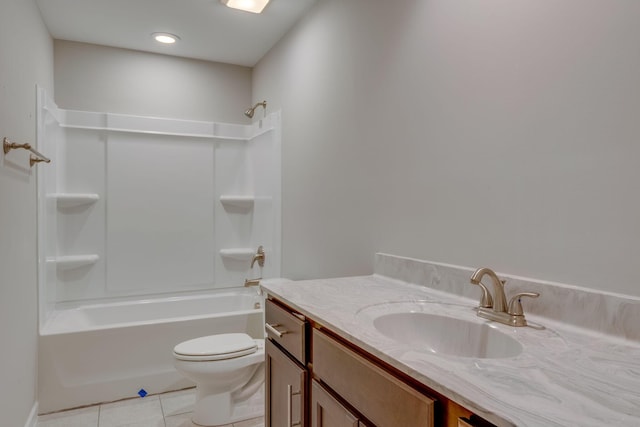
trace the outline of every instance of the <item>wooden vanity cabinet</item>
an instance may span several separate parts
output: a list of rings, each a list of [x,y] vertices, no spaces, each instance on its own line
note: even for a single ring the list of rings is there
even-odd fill
[[[265,427],[308,427],[308,400],[309,391],[307,363],[307,347],[308,323],[303,316],[271,300],[267,300],[265,306],[265,328],[267,335],[265,342]]]
[[[360,414],[374,425],[380,427],[410,426],[415,427],[434,427],[434,399],[416,390],[359,354],[318,329],[313,329],[312,339],[313,345],[312,359],[313,363],[313,377],[324,384],[352,406]]]
[[[493,426],[461,406],[401,373],[352,344],[340,338],[324,327],[270,297],[265,307],[267,337],[266,344],[266,398],[265,425],[269,427],[443,427]]]

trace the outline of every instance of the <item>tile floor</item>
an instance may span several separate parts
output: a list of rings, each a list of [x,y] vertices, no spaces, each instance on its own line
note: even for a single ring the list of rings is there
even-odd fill
[[[190,420],[195,401],[195,388],[186,390],[104,404],[46,415],[38,417],[37,427],[199,427]],[[232,424],[223,427],[264,427],[263,417]]]

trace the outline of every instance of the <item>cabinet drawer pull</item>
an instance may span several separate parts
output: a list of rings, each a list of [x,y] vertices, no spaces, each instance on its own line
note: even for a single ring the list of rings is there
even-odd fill
[[[293,392],[293,386],[289,384],[287,386],[287,427],[292,427],[301,426],[301,422],[293,424],[293,407],[292,400],[294,395],[296,396],[301,394],[301,391]]]
[[[268,323],[265,323],[265,328],[270,332],[280,338],[284,335],[290,332],[290,331],[283,330],[285,331],[279,331],[275,328],[281,326],[280,324],[274,324],[272,325]]]

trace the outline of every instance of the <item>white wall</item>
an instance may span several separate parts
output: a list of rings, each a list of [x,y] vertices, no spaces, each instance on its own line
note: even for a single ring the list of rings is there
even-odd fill
[[[0,337],[3,351],[0,366],[0,426],[24,426],[36,401],[37,347],[37,276],[36,223],[36,168],[29,169],[27,152],[14,150],[6,155],[0,153]],[[0,138],[8,137],[17,141],[35,144],[36,134],[35,110],[36,84],[53,89],[53,45],[33,0],[3,0],[0,6]]]
[[[283,109],[283,275],[292,278],[338,276],[371,272],[374,251],[471,266],[489,266],[502,272],[640,296],[635,265],[640,257],[640,202],[639,195],[640,75],[640,3],[635,0],[485,1],[448,0],[375,2],[364,0],[322,0],[254,69],[253,98],[270,100],[270,107]]]
[[[252,104],[251,93],[251,69],[246,67],[188,59],[89,44],[56,40],[54,44],[56,105],[64,109],[103,112],[231,123],[250,123],[243,113]]]

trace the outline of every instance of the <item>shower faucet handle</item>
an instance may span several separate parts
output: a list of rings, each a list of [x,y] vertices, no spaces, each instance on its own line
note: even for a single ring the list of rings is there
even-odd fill
[[[253,268],[254,265],[257,260],[259,267],[264,267],[264,265],[266,257],[263,246],[261,245],[260,245],[257,250],[256,254],[253,256],[250,267]]]

